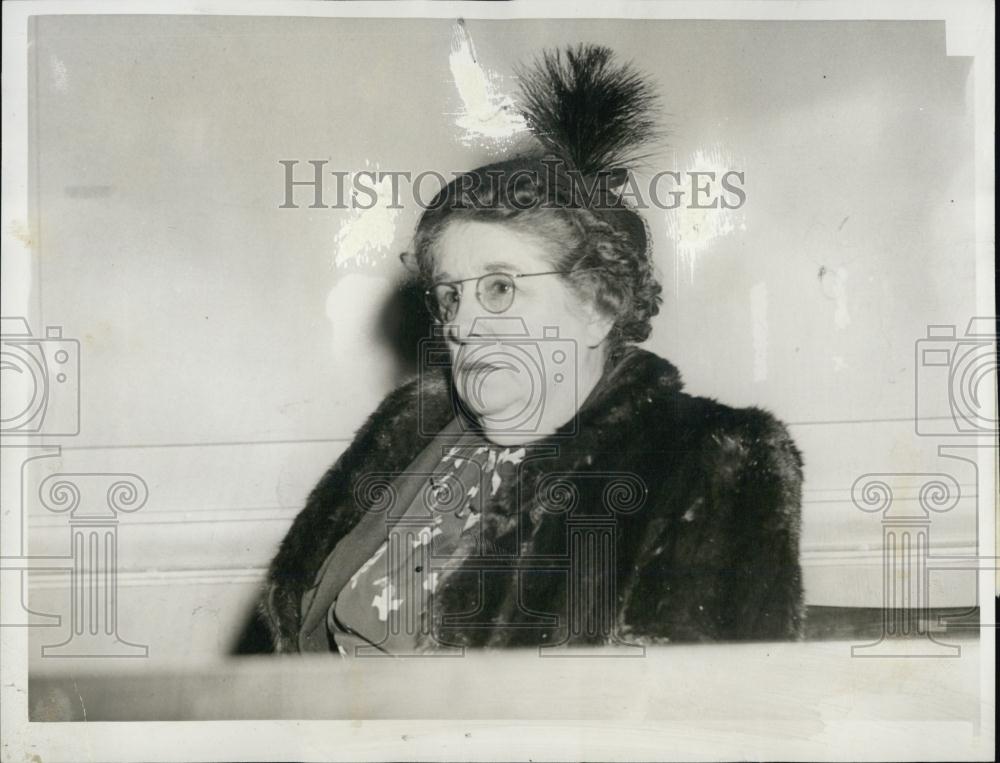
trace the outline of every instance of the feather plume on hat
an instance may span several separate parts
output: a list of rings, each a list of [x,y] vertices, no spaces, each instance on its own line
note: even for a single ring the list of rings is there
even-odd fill
[[[658,99],[647,81],[629,64],[616,64],[611,49],[593,44],[582,44],[577,46],[543,53],[530,69],[518,69],[521,88],[520,108],[530,129],[547,153],[565,162],[567,169],[575,170],[586,178],[612,173],[614,186],[625,181],[625,174],[648,156],[641,149],[659,135],[652,120]]]

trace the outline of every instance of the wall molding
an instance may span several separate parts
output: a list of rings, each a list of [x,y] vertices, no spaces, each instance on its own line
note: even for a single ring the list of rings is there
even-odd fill
[[[118,584],[123,587],[136,586],[169,586],[179,584],[204,585],[244,585],[261,583],[266,573],[267,565],[244,567],[219,565],[197,568],[162,569],[158,568],[125,570],[118,572]],[[878,568],[884,563],[881,548],[817,546],[802,549],[801,566],[806,570],[818,568]],[[30,590],[39,589],[63,588],[69,585],[68,570],[39,570],[28,573]],[[976,549],[972,544],[964,543],[935,544],[934,554],[975,557]]]

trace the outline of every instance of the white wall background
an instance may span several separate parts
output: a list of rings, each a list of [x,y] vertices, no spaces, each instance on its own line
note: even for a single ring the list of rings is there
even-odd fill
[[[35,331],[53,324],[81,342],[81,432],[61,442],[62,456],[33,462],[29,482],[56,471],[135,472],[149,484],[149,503],[120,523],[121,633],[150,646],[153,660],[190,660],[226,651],[266,564],[315,480],[343,448],[360,421],[409,370],[395,358],[381,323],[385,301],[402,274],[396,256],[408,243],[418,210],[399,211],[391,245],[347,263],[335,243],[351,213],[339,210],[283,209],[283,159],[325,159],[337,170],[451,171],[474,168],[498,153],[488,142],[466,142],[455,118],[461,106],[449,66],[454,27],[450,21],[145,17],[39,17],[32,47],[32,237],[37,261]],[[945,56],[943,23],[496,21],[468,21],[480,63],[513,93],[512,67],[545,47],[588,41],[609,45],[653,77],[662,95],[671,134],[649,170],[737,169],[746,172],[747,205],[725,221],[734,231],[693,240],[677,234],[685,221],[649,213],[666,300],[649,346],[679,366],[691,391],[735,404],[765,406],[787,422],[805,454],[807,477],[803,545],[808,603],[876,606],[881,603],[881,524],[851,504],[849,487],[866,472],[950,472],[971,494],[954,510],[933,520],[934,549],[971,551],[975,544],[974,473],[969,465],[937,456],[938,441],[914,435],[915,343],[932,323],[965,323],[974,312],[972,113],[969,60]],[[32,553],[66,554],[67,521],[27,501]],[[974,604],[972,574],[933,577],[932,605]],[[33,574],[32,608],[66,611],[65,574]],[[945,389],[935,416],[949,414]]]

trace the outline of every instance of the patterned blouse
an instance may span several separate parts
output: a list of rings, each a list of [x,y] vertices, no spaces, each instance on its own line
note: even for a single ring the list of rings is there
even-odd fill
[[[481,510],[485,496],[495,494],[504,480],[516,479],[516,466],[525,458],[525,449],[498,448],[475,433],[466,433],[445,454],[428,480],[427,490],[420,491],[398,521],[388,529],[386,540],[350,580],[327,611],[327,630],[342,656],[411,655],[448,651],[431,636],[434,592],[463,559],[479,553]]]

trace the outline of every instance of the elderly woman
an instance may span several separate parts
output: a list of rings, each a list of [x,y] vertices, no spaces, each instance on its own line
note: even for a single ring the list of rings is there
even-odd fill
[[[796,638],[802,627],[802,594],[798,553],[801,459],[781,423],[761,409],[738,409],[683,393],[679,372],[667,361],[635,345],[649,336],[660,300],[644,223],[620,194],[638,149],[652,134],[650,89],[630,66],[616,66],[605,48],[586,46],[545,56],[522,77],[522,110],[539,146],[458,177],[444,188],[420,220],[408,261],[421,278],[437,329],[425,347],[419,377],[389,395],[314,489],[272,562],[263,609],[278,651],[334,651],[347,656],[444,654],[470,647],[533,646],[561,650],[598,645],[629,650],[667,642]]]

